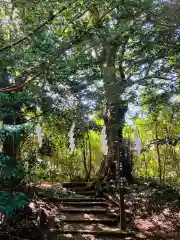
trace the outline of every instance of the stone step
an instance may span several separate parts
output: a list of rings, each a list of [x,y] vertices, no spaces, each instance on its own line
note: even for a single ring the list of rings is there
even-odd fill
[[[132,232],[127,231],[120,231],[118,228],[114,230],[106,230],[102,231],[100,230],[94,230],[76,229],[63,229],[53,230],[51,233],[52,236],[56,234],[56,235],[62,234],[66,235],[64,234],[82,235],[91,235],[99,237],[97,236],[110,237],[107,239],[112,239],[113,237],[122,238],[120,239],[125,239],[134,235]],[[49,233],[48,236],[49,237],[50,237]]]
[[[54,219],[54,222],[59,222],[67,219],[68,220],[74,219],[79,221],[84,220],[89,220],[98,219],[100,221],[105,219],[106,222],[106,218],[108,220],[119,221],[119,215],[108,213],[104,216],[104,214],[99,213],[101,214],[95,213],[96,214],[90,213],[72,213],[74,214],[68,213],[62,213],[61,211],[61,214],[57,214]]]
[[[103,219],[97,218],[91,219],[77,218],[75,219],[62,219],[61,222],[66,223],[74,223],[72,224],[76,223],[89,224],[97,223],[95,224],[106,224],[111,225],[109,224],[113,225],[117,223],[118,223],[118,219],[116,218]]]
[[[90,188],[87,187],[83,188],[69,188],[70,191],[75,192],[78,194],[80,193],[78,192],[83,192],[83,193],[87,191],[91,191],[95,189],[94,188]]]
[[[76,192],[77,194],[87,196],[95,196],[96,194],[97,193],[93,190],[88,190],[86,191],[80,191]]]
[[[70,190],[78,192],[79,191],[86,191],[89,190],[87,191],[92,190],[95,188],[92,186],[83,186],[85,187],[81,186],[83,187],[75,187]]]
[[[95,208],[85,208],[87,209],[79,208],[64,208],[59,210],[60,214],[62,213],[77,214],[77,213],[80,214],[107,214],[103,216],[112,217],[118,217],[118,213],[114,211],[111,211],[107,209],[103,209],[102,207],[102,209],[98,208],[99,209]]]
[[[39,194],[37,195],[43,199],[50,201],[59,202],[77,202],[81,201],[88,202],[100,202],[105,201],[105,199],[101,197],[100,199],[100,197],[96,197],[93,195],[86,195],[88,196],[80,195],[77,196],[76,194],[76,197],[58,197],[60,198],[56,197],[44,196],[43,194]]]
[[[60,208],[58,209],[106,209],[104,210],[110,209],[111,210],[110,206],[94,206],[96,205],[86,206],[82,207],[78,205],[79,206],[75,205],[76,206],[69,205],[65,205],[64,203],[62,204],[60,205],[62,206],[59,205]]]
[[[58,201],[65,202],[91,202],[89,203],[94,202],[104,202],[105,200],[104,198],[100,198],[88,197],[75,198],[71,197],[73,198],[59,198]]]
[[[91,240],[89,239],[98,240],[121,240],[119,239],[128,240],[136,240],[134,239],[139,240],[144,240],[142,239],[141,239],[137,238],[139,239],[134,238],[134,236],[132,237],[127,235],[123,236],[122,234],[122,236],[118,236],[117,234],[117,236],[113,236],[110,238],[111,237],[107,235],[107,237],[102,235],[103,236],[99,235],[98,236],[96,235],[92,236],[94,235],[83,234],[85,235],[78,235],[83,237],[79,239],[84,240],[86,239]],[[75,240],[76,240],[76,238],[72,239]],[[68,239],[63,239],[66,240]],[[62,234],[61,236],[63,236]],[[65,234],[64,236],[66,236]]]
[[[92,183],[88,182],[64,182],[63,181],[62,186],[66,188],[80,187],[84,187],[89,185],[90,184]]]
[[[87,209],[79,208],[65,208],[60,210],[61,212],[76,213],[105,213],[108,211],[105,209],[98,209],[88,208],[90,209],[86,208]]]
[[[99,202],[101,201],[97,202],[94,201],[90,202],[83,201],[80,201],[76,202],[66,202],[62,203],[66,206],[66,205],[69,206],[69,205],[72,206],[79,206],[77,207],[81,206],[79,207],[84,206],[109,206],[109,203],[105,202]]]

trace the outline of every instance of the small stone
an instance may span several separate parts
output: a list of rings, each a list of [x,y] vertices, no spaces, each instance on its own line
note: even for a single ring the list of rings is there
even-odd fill
[[[137,233],[135,236],[140,239],[146,239],[146,236],[142,233]]]

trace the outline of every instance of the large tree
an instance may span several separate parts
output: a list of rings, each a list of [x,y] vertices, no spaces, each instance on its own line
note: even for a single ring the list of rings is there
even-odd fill
[[[144,88],[156,88],[161,86],[164,95],[171,96],[167,92],[169,86],[176,87],[173,79],[178,77],[177,66],[172,61],[178,57],[177,50],[179,46],[177,17],[179,12],[177,5],[166,2],[148,1],[130,1],[117,0],[110,2],[105,0],[97,1],[90,2],[86,1],[76,1],[70,5],[61,3],[57,1],[33,2],[29,5],[28,1],[18,2],[13,2],[13,6],[9,5],[4,6],[3,24],[7,27],[7,18],[9,27],[3,34],[7,39],[0,50],[3,55],[2,60],[5,64],[1,74],[3,78],[0,91],[5,93],[15,91],[20,91],[26,87],[28,95],[33,96],[36,102],[31,104],[30,109],[40,107],[43,114],[48,113],[50,109],[56,110],[68,105],[77,106],[81,113],[87,115],[87,111],[93,111],[94,107],[99,107],[105,113],[104,118],[107,129],[109,151],[107,165],[110,175],[115,175],[113,163],[116,158],[116,143],[117,139],[122,141],[122,129],[129,102],[136,102],[140,90]],[[9,76],[13,83],[4,80]],[[22,106],[18,105],[19,114]],[[115,110],[119,108],[119,116]],[[5,9],[10,9],[6,15]],[[42,24],[38,24],[40,18]],[[6,56],[8,62],[4,61]]]
[[[176,7],[168,3],[157,3],[153,1],[130,1],[126,3],[123,1],[117,1],[114,6],[114,10],[110,14],[111,20],[106,23],[105,31],[102,28],[103,33],[99,31],[99,47],[95,47],[100,51],[95,55],[100,61],[100,66],[102,74],[104,86],[104,94],[106,105],[106,114],[105,118],[106,122],[109,146],[108,167],[111,168],[110,172],[113,176],[115,172],[114,159],[117,159],[116,143],[118,140],[122,141],[122,131],[125,120],[125,115],[128,109],[128,103],[137,101],[138,93],[143,88],[153,89],[161,86],[160,100],[164,95],[167,101],[174,94],[177,82],[173,82],[173,79],[178,77],[174,68],[169,62],[170,54],[174,54],[174,48],[178,46],[176,17],[179,11],[174,9]],[[170,43],[171,50],[166,47]],[[169,91],[170,86],[174,87]],[[171,14],[174,10],[175,15]],[[118,121],[120,126],[117,128]],[[95,39],[97,43],[97,35]],[[163,40],[163,45],[160,44]],[[118,114],[116,109],[119,109]]]

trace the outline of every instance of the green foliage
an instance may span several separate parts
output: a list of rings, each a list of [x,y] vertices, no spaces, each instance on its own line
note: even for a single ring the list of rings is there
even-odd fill
[[[48,181],[52,180],[51,178],[51,174],[50,170],[46,167],[46,168],[41,167],[43,166],[36,166],[34,173],[34,179],[31,171],[31,174],[30,172],[31,179],[35,181],[36,183],[36,180],[40,181],[45,180],[43,181]]]
[[[30,201],[24,194],[16,192],[17,193],[1,192],[0,195],[0,212],[4,214],[7,217],[11,217],[20,209],[22,209],[27,206],[30,202]]]
[[[7,106],[9,105],[13,106],[11,105],[15,105],[22,102],[25,103],[23,102],[27,101],[27,93],[25,92],[19,92],[15,93],[8,93],[10,94],[4,93],[0,93],[0,100],[1,104],[5,104],[6,102]]]
[[[12,185],[16,186],[16,184],[22,180],[24,176],[24,169],[20,163],[17,164],[17,159],[15,159],[12,157],[5,155],[1,154],[0,157],[0,184],[3,185],[7,185],[5,186],[11,185],[12,187]]]
[[[179,181],[180,157],[179,152],[180,144],[179,137],[180,133],[179,126],[180,115],[179,111],[174,109],[169,106],[161,106],[160,110],[150,114],[146,114],[146,116],[135,120],[138,126],[139,134],[143,149],[141,154],[138,158],[135,152],[134,155],[134,170],[136,174],[147,177],[152,176],[150,177],[160,178],[159,172],[161,171],[161,180],[170,181],[173,179],[177,182]],[[132,142],[134,141],[135,131],[135,127],[134,125],[130,127],[126,126],[124,129],[124,136],[130,138]],[[175,138],[176,140],[176,144],[174,144]],[[172,139],[172,141],[169,140]]]

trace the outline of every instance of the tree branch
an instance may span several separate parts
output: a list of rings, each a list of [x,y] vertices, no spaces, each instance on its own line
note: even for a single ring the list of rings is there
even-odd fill
[[[49,60],[49,63],[44,63],[44,62],[33,68],[23,73],[22,76],[16,78],[15,81],[18,84],[14,86],[4,88],[0,88],[0,92],[10,92],[19,91],[23,89],[29,82],[31,82],[37,78],[44,70],[48,70],[54,61],[62,55],[66,50],[70,49],[73,45],[78,44],[80,43],[83,38],[87,36],[89,32],[92,28],[89,28],[80,36],[77,35],[71,42],[67,42],[63,44],[58,52],[56,50],[56,56]],[[35,76],[32,76],[32,78],[26,81],[26,78],[32,74],[34,75],[35,73]]]
[[[169,137],[160,139],[155,139],[153,140],[142,149],[141,152],[146,152],[144,151],[149,150],[152,145],[158,145],[156,144],[160,145],[163,145],[168,144],[173,146],[177,146],[176,145],[180,140],[180,135],[176,135],[176,136]]]
[[[98,22],[97,26],[95,28],[94,26],[90,27],[83,32],[82,34],[80,30],[81,35],[77,34],[71,42],[67,42],[63,44],[58,52],[57,50],[55,56],[50,59],[48,64],[43,62],[37,66],[36,67],[24,72],[23,75],[15,79],[15,82],[18,82],[18,85],[12,86],[13,87],[0,88],[0,92],[11,92],[18,91],[22,90],[25,85],[30,82],[31,82],[39,76],[44,70],[48,70],[54,61],[58,58],[66,51],[71,48],[72,48],[73,45],[79,44],[82,40],[83,38],[87,37],[91,30],[97,28],[99,28],[99,24],[102,23],[104,16]],[[30,80],[26,81],[26,78],[32,74],[34,74],[35,72],[35,76],[32,76],[32,78]],[[65,9],[61,10],[62,11]]]
[[[147,84],[146,80],[151,80],[149,79],[155,80],[156,79],[170,81],[172,80],[169,78],[164,77],[162,76],[163,77],[159,76],[145,76],[145,77],[135,81],[133,81],[129,79],[128,78],[127,86],[130,87],[134,85],[135,84],[137,84],[142,85]]]
[[[34,29],[34,30],[24,37],[20,39],[15,42],[5,46],[4,47],[0,49],[0,52],[2,52],[11,48],[15,46],[28,39],[35,34],[42,28],[46,25],[50,23],[56,16],[57,15],[52,15],[54,14],[50,15],[49,16],[48,20],[43,23],[39,26]],[[59,13],[62,13],[65,9],[66,11],[67,7],[63,7],[60,11]]]
[[[33,81],[39,76],[40,76],[41,72],[38,73],[30,79],[29,80],[24,82],[23,84],[17,86],[2,88],[0,88],[0,92],[5,92],[3,93],[10,92],[15,92],[20,91],[29,83]]]

